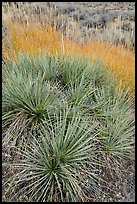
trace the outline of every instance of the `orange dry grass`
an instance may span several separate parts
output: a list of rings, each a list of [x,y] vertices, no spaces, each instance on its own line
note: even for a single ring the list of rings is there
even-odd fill
[[[4,60],[7,60],[8,58],[8,50],[5,45],[5,43],[6,42],[2,41],[2,56]]]
[[[105,65],[110,68],[113,72],[114,76],[118,81],[121,86],[128,87],[129,85],[131,92],[134,92],[135,86],[135,59],[134,52],[129,50],[127,50],[120,46],[110,45],[109,43],[103,42],[105,43],[100,43],[96,41],[91,41],[93,42],[88,42],[88,44],[84,44],[83,47],[83,52],[86,53],[90,53],[90,56],[94,56],[96,59],[97,57],[101,58]]]
[[[62,53],[72,54],[76,53],[76,50],[80,52],[81,51],[79,45],[66,39],[64,39],[64,37],[61,32],[57,32],[52,28],[48,26],[48,27],[43,28],[40,24],[32,23],[27,26],[25,24],[21,26],[19,23],[14,24],[10,23],[8,27],[9,27],[9,31],[10,35],[9,36],[9,40],[10,44],[8,49],[5,49],[5,43],[3,40],[3,56],[4,60],[6,58],[7,60],[7,56],[8,54],[9,58],[13,58],[17,56],[19,52],[31,54],[36,55],[40,52],[38,51],[44,50],[49,53],[55,53],[53,54]]]
[[[9,25],[9,29],[10,35],[9,34],[10,50],[10,58],[13,58],[17,56],[19,52],[21,52],[31,54],[38,54],[40,50],[44,49],[48,51],[49,52],[55,51],[58,49],[60,41],[59,43],[59,40],[60,36],[50,28],[44,29],[43,30],[39,24],[35,25],[36,24],[31,24],[31,26],[22,25],[15,23],[17,24],[13,24],[13,23]],[[3,56],[4,56],[8,53],[4,53]]]
[[[117,80],[120,86],[125,87],[129,86],[132,93],[134,93],[135,83],[135,60],[134,53],[119,46],[111,45],[107,43],[100,43],[96,41],[93,41],[80,45],[67,39],[63,36],[61,32],[57,32],[50,27],[43,27],[39,24],[34,23],[30,23],[28,26],[17,23],[9,23],[9,41],[10,43],[7,49],[3,40],[3,58],[6,59],[11,58],[15,58],[18,54],[20,52],[36,55],[38,55],[39,51],[44,50],[48,53],[52,53],[56,54],[59,53],[69,55],[80,55],[89,56],[93,58],[91,59],[101,58],[106,66],[112,69],[114,76]]]

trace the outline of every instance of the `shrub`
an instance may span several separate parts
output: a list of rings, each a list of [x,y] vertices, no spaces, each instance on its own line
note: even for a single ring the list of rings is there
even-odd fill
[[[128,12],[128,15],[129,19],[135,21],[135,12],[136,11],[132,10]]]

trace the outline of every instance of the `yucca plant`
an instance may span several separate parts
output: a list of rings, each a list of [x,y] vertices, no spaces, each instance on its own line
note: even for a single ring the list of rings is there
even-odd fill
[[[98,156],[106,165],[105,167],[101,167],[100,169],[102,173],[102,177],[108,184],[109,187],[113,184],[116,185],[116,179],[118,183],[120,178],[119,176],[124,174],[125,170],[123,164],[125,162],[129,163],[129,161],[134,161],[134,156],[135,134],[135,123],[134,108],[134,104],[132,100],[127,97],[127,92],[124,96],[122,91],[120,94],[119,90],[116,90],[114,96],[109,97],[111,93],[107,94],[107,90],[102,91],[96,95],[97,101],[90,104],[88,110],[90,114],[95,120],[99,122],[98,129],[99,133],[96,141],[96,145],[98,154]],[[116,186],[111,188],[116,190]],[[115,195],[115,193],[112,194]]]
[[[88,100],[90,96],[102,87],[107,86],[109,86],[110,90],[111,91],[113,95],[114,89],[114,81],[112,81],[112,77],[110,73],[106,68],[106,67],[102,65],[101,61],[98,58],[93,64],[92,61],[87,57],[86,59],[84,56],[78,57],[66,57],[62,58],[61,57],[61,62],[58,67],[60,71],[60,73],[58,77],[59,82],[64,88],[67,98],[68,103],[73,106],[74,105],[78,106],[80,105],[83,107]]]
[[[37,78],[36,75],[36,70],[32,67],[27,70],[28,67],[24,67],[26,66],[26,60],[23,67],[14,66],[10,71],[6,71],[6,74],[4,78],[3,85],[3,90],[2,94],[3,102],[2,100],[3,120],[3,133],[4,135],[10,132],[11,136],[15,130],[19,135],[25,129],[31,129],[32,126],[35,126],[35,128],[39,128],[40,124],[42,124],[45,119],[47,111],[51,111],[51,114],[63,107],[64,101],[64,97],[62,92],[56,85],[52,83],[52,84],[48,81],[46,81],[44,75],[42,77],[42,73],[37,71]]]
[[[84,173],[84,167],[86,170],[86,164],[94,167],[94,161],[92,165],[93,158],[92,157],[94,150],[95,152],[94,140],[98,133],[94,131],[97,125],[95,122],[91,127],[83,120],[79,112],[74,112],[70,120],[69,109],[68,110],[54,115],[56,121],[53,126],[52,118],[45,122],[45,123],[37,135],[31,134],[33,133],[28,133],[28,137],[31,137],[31,141],[26,140],[25,144],[20,149],[16,149],[16,153],[19,153],[21,159],[12,163],[17,172],[9,182],[11,187],[10,189],[11,193],[11,202],[20,200],[19,199],[22,195],[27,197],[28,201],[40,202],[44,202],[51,201],[49,202],[63,201],[61,202],[70,201],[84,201],[86,198],[86,196],[83,189],[87,187],[82,184],[83,180],[85,176]],[[95,179],[94,173],[91,168],[88,173],[91,176],[93,172],[93,180]],[[47,129],[46,125],[49,124]]]
[[[33,79],[34,78],[38,76],[38,74],[46,78],[44,79],[48,81],[55,80],[56,82],[56,79],[60,73],[59,74],[59,69],[57,69],[59,65],[59,63],[57,59],[54,55],[50,55],[46,53],[46,55],[41,49],[41,51],[37,57],[35,55],[29,54],[25,54],[19,53],[18,57],[13,61],[14,60],[9,61],[3,65],[3,79],[6,74],[7,76],[7,72],[10,73],[11,71],[15,73],[16,76],[17,74],[16,72],[20,71],[20,75],[24,76],[25,77],[29,75],[32,75]]]
[[[123,114],[123,118],[125,114],[133,109],[133,100],[131,97],[130,100],[125,92],[125,96],[123,93],[121,93],[117,87],[111,87],[111,85],[107,85],[106,87],[102,87],[97,89],[92,95],[89,100],[87,105],[88,109],[89,112],[99,118],[99,117],[112,116],[110,115],[118,117],[119,115]]]
[[[104,126],[100,128],[100,143],[101,147],[110,161],[114,156],[115,160],[116,158],[125,157],[127,158],[127,155],[130,159],[130,152],[133,150],[134,146],[134,126],[133,119],[129,118],[129,120],[126,119],[128,118],[122,118],[124,117],[120,115],[117,119],[114,119],[111,123],[108,117],[106,121],[106,127]]]

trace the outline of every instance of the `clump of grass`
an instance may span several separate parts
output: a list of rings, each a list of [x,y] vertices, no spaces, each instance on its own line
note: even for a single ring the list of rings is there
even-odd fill
[[[116,82],[111,78],[111,74],[105,66],[99,61],[91,62],[90,58],[78,58],[67,56],[57,55],[45,55],[42,53],[37,58],[30,56],[24,56],[20,55],[15,62],[7,63],[3,65],[3,90],[2,105],[3,119],[2,123],[3,127],[3,148],[6,148],[7,142],[10,147],[14,149],[19,158],[13,156],[12,163],[5,164],[12,166],[15,172],[4,185],[4,195],[6,200],[15,201],[19,201],[24,194],[28,201],[40,202],[51,201],[91,201],[97,187],[95,183],[101,183],[98,188],[102,195],[106,193],[103,187],[108,181],[102,178],[100,174],[100,170],[107,172],[115,169],[112,161],[118,162],[126,160],[130,155],[134,147],[134,119],[133,104],[132,99],[127,98],[127,93],[123,94],[116,86]],[[7,185],[10,185],[12,190],[9,192]]]

